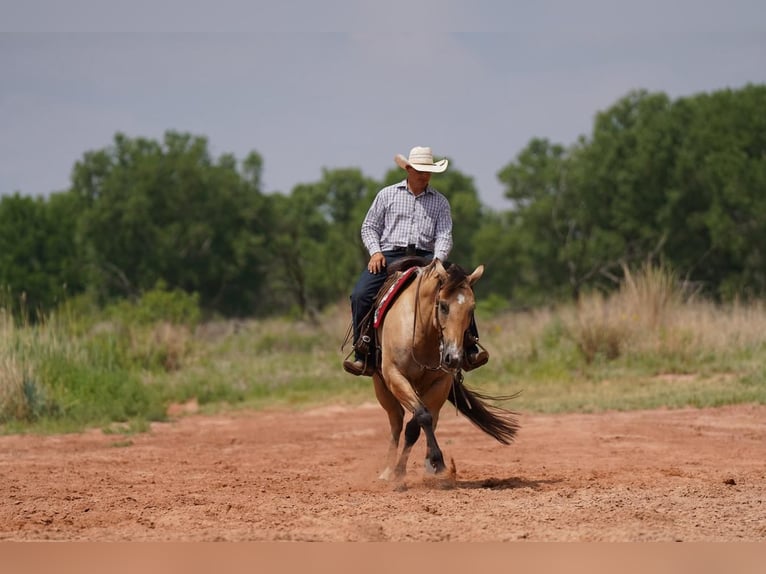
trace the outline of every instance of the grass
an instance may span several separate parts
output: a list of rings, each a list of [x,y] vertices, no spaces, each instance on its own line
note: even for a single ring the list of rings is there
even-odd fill
[[[201,322],[192,313],[184,312],[187,302],[157,305],[156,296],[149,312],[135,313],[123,304],[117,312],[97,315],[61,312],[33,325],[18,325],[0,309],[0,432],[61,432],[93,427],[124,434],[146,431],[149,421],[164,420],[169,406],[194,400],[203,412],[242,408],[298,408],[331,403],[357,404],[375,400],[370,379],[349,377],[339,366],[345,354],[340,348],[350,318],[345,302],[329,308],[314,322],[285,319]],[[483,343],[491,353],[490,364],[466,375],[466,385],[494,394],[523,393],[508,406],[522,412],[596,412],[608,410],[720,406],[741,403],[766,404],[766,312],[763,302],[718,305],[686,295],[667,270],[643,269],[632,275],[629,271],[620,290],[606,297],[597,293],[584,295],[578,303],[525,312],[505,312],[478,318]],[[174,317],[161,316],[165,308],[174,309]]]

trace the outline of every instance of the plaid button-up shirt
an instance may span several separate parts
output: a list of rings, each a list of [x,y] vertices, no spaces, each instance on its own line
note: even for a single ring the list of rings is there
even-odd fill
[[[424,192],[417,196],[412,195],[405,180],[399,183],[380,190],[368,211],[361,227],[361,238],[371,256],[375,253],[413,244],[419,249],[434,252],[434,256],[442,260],[446,260],[452,248],[452,223],[450,206],[447,198],[429,185]]]

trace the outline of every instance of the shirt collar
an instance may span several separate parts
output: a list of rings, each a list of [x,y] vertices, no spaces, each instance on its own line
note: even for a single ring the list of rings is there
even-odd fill
[[[400,182],[397,186],[396,185],[397,189],[402,189],[406,191],[411,194],[411,192],[408,188],[407,186],[407,182],[406,178]],[[431,187],[429,183],[423,193],[426,194],[430,194],[434,191],[432,187]]]

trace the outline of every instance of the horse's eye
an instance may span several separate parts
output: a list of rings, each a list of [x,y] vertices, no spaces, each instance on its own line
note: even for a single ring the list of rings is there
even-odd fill
[[[440,300],[439,305],[439,309],[441,313],[445,315],[449,313],[449,305],[445,302]]]

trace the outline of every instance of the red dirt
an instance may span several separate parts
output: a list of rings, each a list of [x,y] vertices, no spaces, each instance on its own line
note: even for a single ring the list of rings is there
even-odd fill
[[[454,459],[458,478],[453,488],[440,488],[423,478],[424,439],[415,446],[403,490],[376,479],[387,445],[387,419],[379,405],[359,407],[329,407],[300,412],[239,412],[216,416],[189,415],[173,422],[153,425],[150,432],[127,437],[95,431],[65,436],[0,436],[0,540],[133,541],[448,541],[766,541],[766,406],[756,406],[569,415],[521,415],[522,428],[514,445],[502,446],[445,407],[437,434],[447,459]]]

